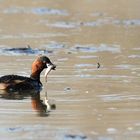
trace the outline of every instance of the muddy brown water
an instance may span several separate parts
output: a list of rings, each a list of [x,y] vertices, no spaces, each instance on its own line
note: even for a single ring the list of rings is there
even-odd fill
[[[32,107],[30,96],[16,100],[11,100],[2,98],[3,92],[0,92],[0,139],[5,140],[23,140],[27,139],[42,140],[127,140],[140,140],[140,43],[139,39],[140,35],[140,1],[138,0],[87,0],[36,0],[25,1],[13,0],[0,0],[0,64],[1,68],[0,72],[0,76],[7,74],[17,74],[26,76],[30,76],[30,69],[32,61],[40,54],[47,55],[57,66],[57,70],[50,73],[48,80],[47,87],[44,78],[44,72],[42,72],[41,79],[44,87],[40,94],[42,100],[44,100],[46,90],[47,90],[48,98],[56,104],[56,110],[52,110],[48,116],[40,117]],[[98,61],[102,65],[97,69]],[[25,48],[29,45],[32,48]],[[26,49],[14,49],[16,48],[24,48]]]

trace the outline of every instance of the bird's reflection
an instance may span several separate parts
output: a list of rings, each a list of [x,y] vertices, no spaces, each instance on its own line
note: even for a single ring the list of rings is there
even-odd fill
[[[56,108],[55,104],[49,102],[47,96],[48,95],[45,95],[44,100],[44,101],[42,100],[40,95],[40,91],[39,91],[31,90],[33,91],[19,92],[8,92],[4,91],[3,93],[0,93],[0,98],[6,99],[9,100],[21,100],[31,97],[31,103],[32,109],[36,111],[39,116],[48,116],[51,110],[55,109]]]

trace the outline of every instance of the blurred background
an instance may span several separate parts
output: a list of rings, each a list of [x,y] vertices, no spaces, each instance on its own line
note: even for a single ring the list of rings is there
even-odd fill
[[[0,76],[7,74],[17,74],[25,76],[29,76],[31,71],[31,64],[36,57],[41,54],[46,55],[57,65],[57,70],[50,73],[47,86],[48,97],[56,103],[56,110],[52,111],[48,117],[38,117],[32,109],[31,104],[31,98],[27,97],[21,100],[7,100],[0,97],[0,137],[4,140],[16,140],[18,139],[23,140],[27,139],[42,140],[116,140],[139,140],[140,136],[140,97],[139,93],[140,89],[140,43],[139,39],[140,35],[140,1],[138,0],[51,0],[0,0],[0,66],[1,64]],[[46,90],[46,84],[42,73],[41,78],[44,87],[40,94],[43,100]],[[97,68],[97,63],[100,63],[100,68]],[[0,95],[4,94],[1,91]]]

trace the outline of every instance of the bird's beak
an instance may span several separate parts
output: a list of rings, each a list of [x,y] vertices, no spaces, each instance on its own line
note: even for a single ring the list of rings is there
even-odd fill
[[[51,67],[52,70],[55,70],[56,69],[56,65],[52,63],[47,63],[46,66],[46,68]]]
[[[54,64],[52,64],[52,70],[55,70],[56,69],[56,65]]]

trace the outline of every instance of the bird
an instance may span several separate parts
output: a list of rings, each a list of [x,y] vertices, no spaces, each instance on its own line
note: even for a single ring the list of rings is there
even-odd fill
[[[42,84],[40,80],[40,75],[43,70],[46,69],[45,76],[46,80],[47,78],[47,76],[51,70],[55,70],[56,69],[56,65],[52,63],[48,57],[44,55],[40,56],[38,56],[33,62],[31,68],[31,73],[30,77],[23,76],[17,75],[7,75],[0,77],[0,90],[3,90],[11,92],[19,91],[34,90],[41,90],[42,88]]]

